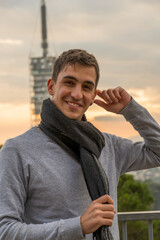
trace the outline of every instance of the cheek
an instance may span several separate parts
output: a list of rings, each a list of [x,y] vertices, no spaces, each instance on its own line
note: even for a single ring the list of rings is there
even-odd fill
[[[94,96],[93,94],[88,94],[84,96],[86,97],[85,98],[88,103],[90,103],[92,100],[93,102]]]
[[[62,98],[68,95],[69,93],[69,91],[65,88],[59,88],[58,90],[57,88],[56,94],[56,98]]]

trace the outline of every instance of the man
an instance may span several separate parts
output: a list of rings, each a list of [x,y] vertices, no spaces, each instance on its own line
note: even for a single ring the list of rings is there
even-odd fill
[[[102,91],[98,90],[99,70],[98,64],[94,56],[82,50],[75,49],[62,53],[55,62],[52,77],[48,82],[48,91],[51,97],[43,102],[40,125],[13,139],[8,140],[4,145],[0,153],[0,239],[5,240],[27,240],[31,239],[36,240],[58,240],[63,239],[67,240],[94,239],[114,239],[119,240],[117,216],[117,186],[120,175],[129,171],[160,166],[160,127],[145,109],[141,106],[121,87]],[[123,115],[133,126],[144,139],[144,142],[133,143],[129,140],[105,133],[100,132],[93,125],[86,121],[85,114],[89,106],[94,103],[108,111]],[[97,94],[101,99],[95,99]]]

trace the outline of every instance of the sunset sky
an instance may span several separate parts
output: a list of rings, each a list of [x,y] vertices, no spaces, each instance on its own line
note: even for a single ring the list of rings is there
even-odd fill
[[[158,122],[160,122],[160,19],[160,0],[98,0],[46,0],[47,12],[47,20],[49,51],[49,55],[58,55],[63,51],[72,48],[82,48],[95,55],[99,63],[101,71],[100,78],[99,89],[113,88],[117,86],[122,86],[141,104],[149,110]],[[22,133],[30,128],[29,83],[30,74],[29,69],[29,56],[42,56],[41,45],[40,14],[40,0],[27,0],[29,1],[17,0],[12,1],[6,0],[0,0],[0,14],[1,18],[0,25],[0,100],[0,144],[5,142],[9,138],[13,137]],[[88,112],[87,117],[100,129],[124,137],[137,139],[137,134],[128,123],[123,120],[123,117],[108,113],[98,107],[94,104]]]

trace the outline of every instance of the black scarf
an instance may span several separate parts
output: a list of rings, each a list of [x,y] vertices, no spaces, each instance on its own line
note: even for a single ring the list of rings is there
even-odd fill
[[[51,101],[50,99],[43,100],[41,115],[41,122],[38,127],[48,136],[64,148],[69,152],[79,159],[82,169],[88,190],[92,200],[94,200],[105,194],[109,194],[109,190],[108,181],[107,177],[98,159],[105,144],[103,134],[88,121],[81,121],[73,120],[68,118],[60,111],[57,108]],[[108,226],[103,226],[93,233],[94,239],[99,240],[112,240],[113,238],[109,230]],[[83,118],[85,120],[84,115]]]

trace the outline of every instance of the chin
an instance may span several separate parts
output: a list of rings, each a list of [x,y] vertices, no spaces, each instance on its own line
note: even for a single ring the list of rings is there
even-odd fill
[[[81,116],[77,116],[66,114],[65,116],[69,118],[69,119],[76,120],[81,120]]]

